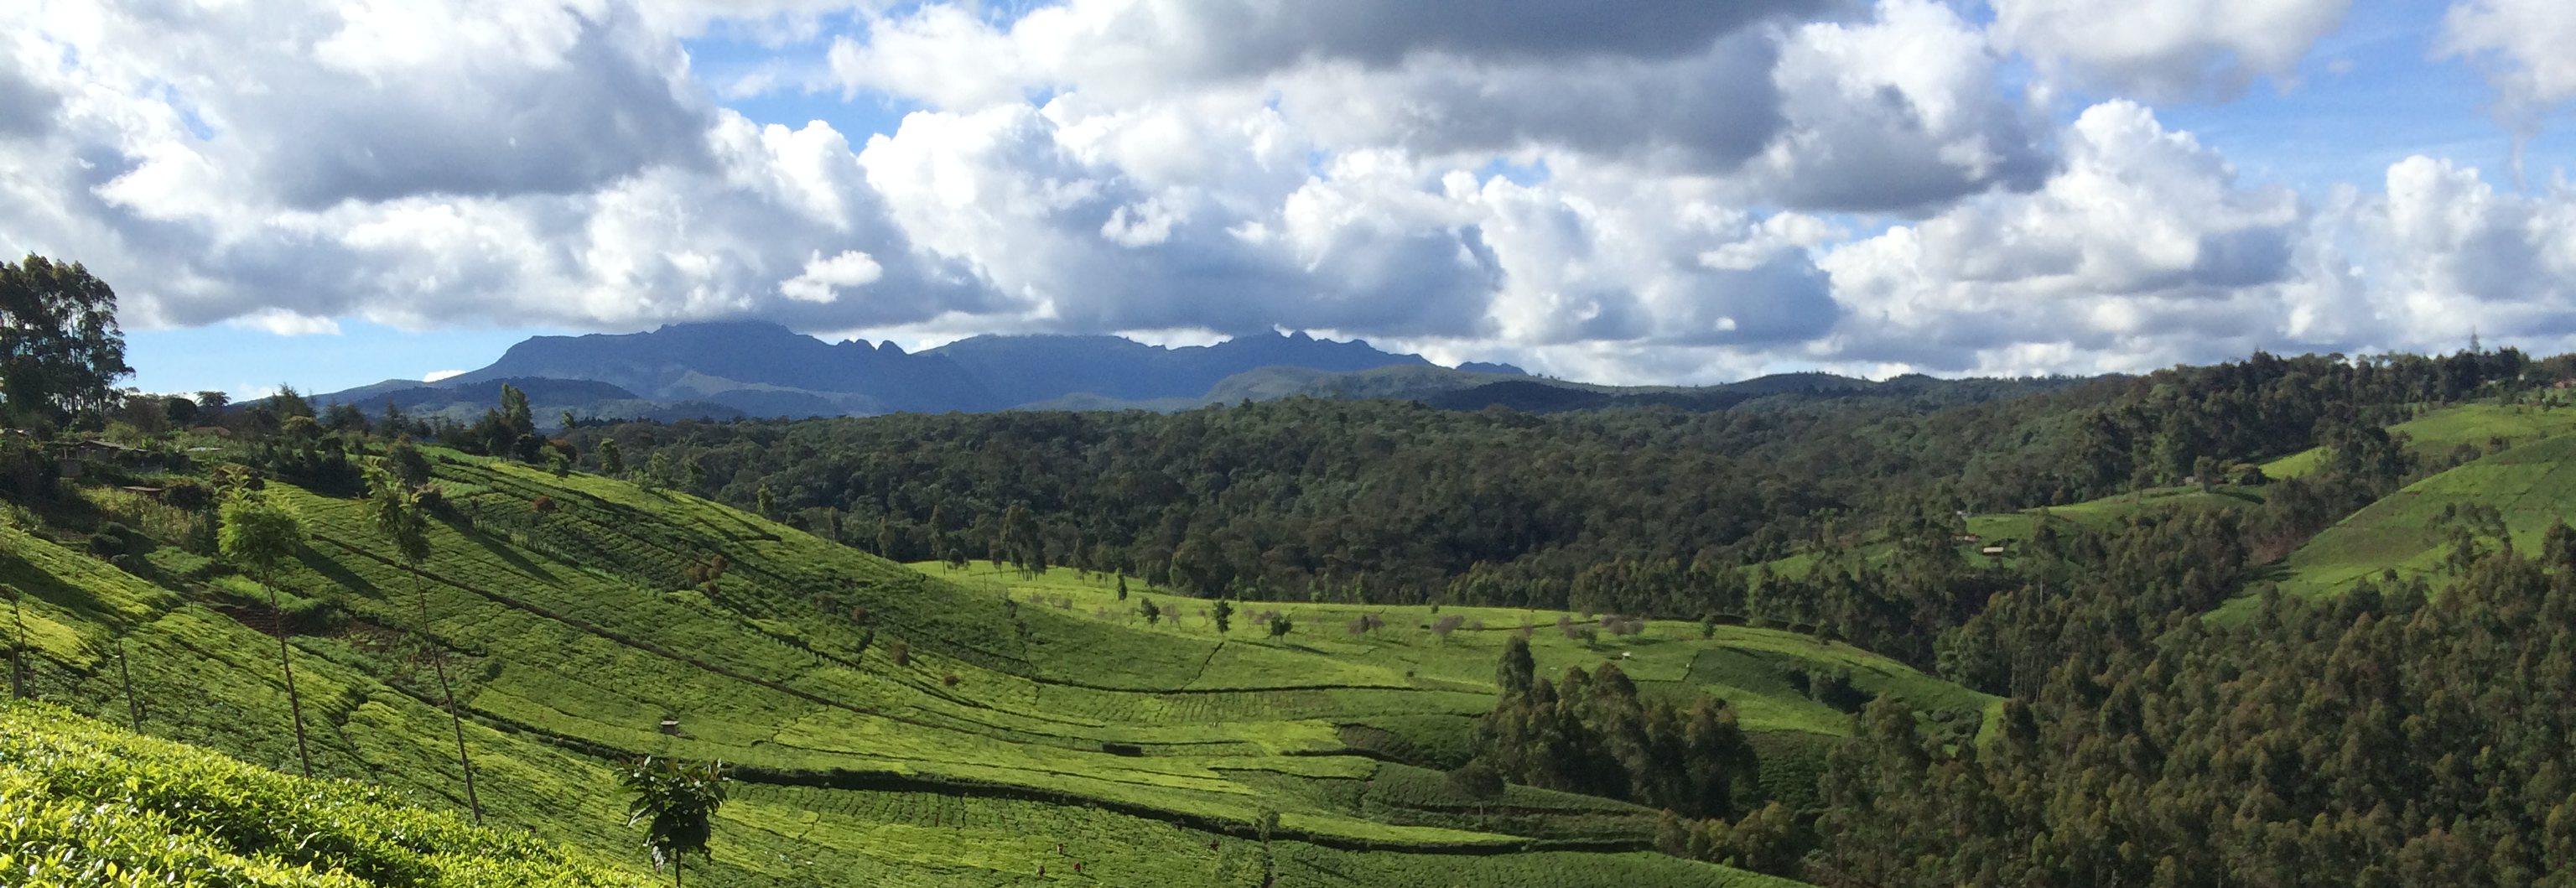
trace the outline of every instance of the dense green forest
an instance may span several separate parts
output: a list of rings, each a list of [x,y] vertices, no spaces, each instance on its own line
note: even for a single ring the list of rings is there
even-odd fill
[[[2430,405],[2534,385],[2530,361],[2510,350],[2427,358],[2256,358],[1969,404],[1914,398],[1783,399],[1712,413],[1628,409],[1542,416],[1499,411],[1449,412],[1407,403],[1298,400],[1176,413],[1006,413],[788,422],[641,424],[581,428],[565,442],[599,467],[612,452],[620,471],[731,502],[901,560],[984,558],[1140,574],[1201,595],[1324,601],[1491,604],[1773,623],[1823,629],[1928,664],[1933,636],[1969,617],[2011,579],[1960,566],[1949,553],[1963,513],[2071,503],[2157,485],[2265,480],[2255,462],[2324,444],[2342,457],[2327,471],[2278,487],[2251,543],[2271,554],[2374,498],[2414,471],[2379,428]],[[1789,582],[1759,574],[1762,563],[1804,550],[1846,549],[1867,538],[1907,541],[1901,565]]]
[[[1975,384],[1943,395],[1773,396],[1712,410],[1448,411],[1413,403],[1300,399],[1171,413],[1012,413],[771,422],[577,424],[548,436],[514,388],[474,424],[313,408],[292,391],[256,402],[125,392],[113,294],[78,267],[31,260],[0,269],[0,309],[29,321],[0,343],[0,570],[10,700],[0,711],[0,870],[24,884],[626,884],[663,876],[716,885],[895,884],[1986,886],[2570,885],[2576,862],[2576,412],[2565,391],[2576,362],[2477,349],[2442,357],[2272,357],[2079,383]]]

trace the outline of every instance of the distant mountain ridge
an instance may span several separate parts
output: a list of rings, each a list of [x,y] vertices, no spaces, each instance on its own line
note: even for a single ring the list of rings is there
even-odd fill
[[[768,322],[734,321],[674,324],[641,333],[534,337],[516,344],[491,365],[433,383],[398,380],[313,397],[318,404],[352,403],[374,410],[388,404],[419,413],[471,413],[496,400],[504,380],[530,392],[531,401],[548,416],[565,409],[584,417],[779,417],[865,415],[892,412],[981,412],[1047,404],[1081,405],[1083,409],[1172,408],[1205,401],[1236,377],[1279,368],[1310,374],[1347,374],[1392,367],[1484,379],[1527,376],[1508,364],[1474,364],[1452,371],[1416,355],[1385,352],[1361,341],[1320,340],[1303,333],[1243,336],[1208,346],[1157,347],[1114,336],[989,334],[910,354],[892,343],[828,342]]]

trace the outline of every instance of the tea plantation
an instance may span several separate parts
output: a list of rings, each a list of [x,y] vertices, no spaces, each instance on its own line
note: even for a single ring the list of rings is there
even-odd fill
[[[640,755],[724,761],[734,781],[693,885],[1763,885],[1781,880],[1655,852],[1659,813],[1623,802],[1515,786],[1496,798],[1470,798],[1443,772],[1468,758],[1506,636],[1526,633],[1543,673],[1616,661],[1647,696],[1725,698],[1751,737],[1767,795],[1802,799],[1852,719],[1806,692],[1812,676],[1831,674],[1943,718],[1978,719],[1995,701],[1858,649],[1780,630],[1661,621],[1607,632],[1593,614],[1239,602],[1222,632],[1208,602],[1111,576],[892,563],[766,519],[675,492],[431,450],[438,504],[416,569],[375,526],[362,496],[267,480],[264,497],[296,516],[307,539],[277,568],[274,610],[254,575],[203,553],[185,514],[127,490],[94,486],[41,514],[16,510],[0,526],[0,583],[16,591],[28,694],[87,716],[32,703],[0,717],[0,779],[23,823],[0,848],[66,884],[614,884],[653,878],[616,777],[619,764]],[[283,772],[299,766],[274,632],[287,636],[318,784],[102,728],[92,718]],[[435,646],[454,685],[488,833],[471,828],[456,750],[426,646]],[[260,835],[244,835],[187,798],[198,792],[278,800]],[[159,817],[175,824],[168,845],[133,844]],[[95,803],[113,815],[73,824],[65,806]]]

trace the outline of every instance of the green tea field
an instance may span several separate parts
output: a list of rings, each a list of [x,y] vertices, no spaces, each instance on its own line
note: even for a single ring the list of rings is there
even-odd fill
[[[1821,672],[1953,717],[1976,718],[1993,701],[1858,649],[1776,630],[1652,621],[1632,636],[1594,631],[1595,615],[1471,608],[1395,608],[1239,602],[1224,633],[1204,602],[1134,581],[1123,603],[1110,576],[898,565],[722,505],[583,474],[566,475],[441,451],[433,459],[446,506],[429,528],[430,556],[413,569],[369,521],[364,500],[269,481],[265,495],[297,516],[309,538],[276,573],[283,613],[269,608],[255,578],[146,534],[117,551],[77,545],[58,528],[82,514],[0,529],[0,582],[21,590],[35,694],[98,717],[291,772],[297,763],[272,631],[285,627],[320,777],[362,778],[413,804],[462,813],[461,774],[421,641],[445,652],[488,819],[637,876],[647,875],[612,769],[640,754],[726,762],[738,782],[693,880],[722,885],[888,884],[1012,885],[1071,879],[1118,885],[1757,885],[1777,880],[1652,851],[1657,811],[1605,799],[1514,786],[1498,801],[1465,797],[1439,772],[1466,759],[1478,719],[1494,705],[1494,662],[1506,635],[1527,631],[1543,673],[1616,662],[1650,695],[1723,697],[1762,752],[1761,781],[1775,798],[1810,792],[1824,749],[1850,729],[1848,715],[1798,690]],[[82,501],[88,519],[155,527],[155,505],[99,489]],[[1293,627],[1273,637],[1268,611]]]

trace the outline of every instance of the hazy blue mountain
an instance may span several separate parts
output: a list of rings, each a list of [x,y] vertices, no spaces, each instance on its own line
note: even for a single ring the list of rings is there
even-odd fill
[[[944,358],[911,355],[890,343],[880,346],[854,341],[830,343],[761,321],[672,324],[644,333],[535,337],[513,346],[496,363],[447,382],[470,383],[491,379],[540,377],[607,382],[660,401],[694,399],[735,406],[755,415],[828,415],[909,411],[986,410],[1007,406]]]
[[[752,415],[745,411],[707,401],[646,399],[621,387],[602,382],[538,377],[495,379],[459,383],[451,380],[433,384],[398,379],[310,399],[318,405],[352,404],[371,416],[381,415],[389,405],[415,417],[442,417],[468,423],[499,403],[500,386],[508,383],[527,393],[532,411],[543,425],[554,425],[560,412],[570,410],[582,418],[679,420],[684,419],[722,419]]]
[[[945,357],[964,369],[976,381],[1011,405],[1029,405],[1078,394],[1125,402],[1200,398],[1226,378],[1267,367],[1296,368],[1327,373],[1360,371],[1392,366],[1436,366],[1417,355],[1387,353],[1361,341],[1340,342],[1316,339],[1302,332],[1283,335],[1250,335],[1207,346],[1153,347],[1115,336],[979,336],[924,351],[923,355]],[[1484,372],[1518,376],[1523,372],[1507,365],[1486,364]]]
[[[1167,348],[1110,336],[979,336],[912,355],[891,343],[827,342],[761,321],[673,324],[642,333],[536,337],[520,342],[487,367],[433,384],[397,380],[315,397],[318,403],[359,403],[376,410],[389,400],[415,412],[468,413],[495,402],[503,379],[528,389],[539,406],[570,406],[580,415],[668,416],[676,404],[702,415],[797,416],[862,415],[889,412],[991,411],[1029,405],[1173,408],[1223,398],[1313,393],[1286,382],[1220,391],[1227,380],[1270,369],[1294,370],[1301,379],[1390,368],[1408,368],[1480,380],[1523,373],[1504,364],[1478,364],[1468,373],[1439,367],[1416,355],[1383,352],[1364,342],[1319,340],[1303,334],[1246,336],[1214,345]],[[561,397],[539,397],[534,389],[560,382]],[[1463,385],[1448,381],[1433,387],[1444,391]],[[1410,394],[1397,385],[1390,396]]]

